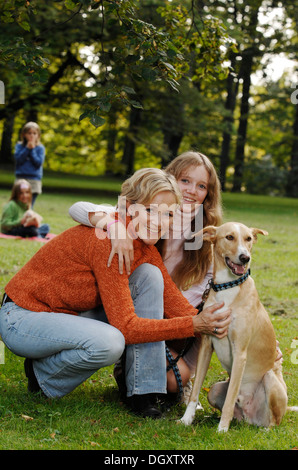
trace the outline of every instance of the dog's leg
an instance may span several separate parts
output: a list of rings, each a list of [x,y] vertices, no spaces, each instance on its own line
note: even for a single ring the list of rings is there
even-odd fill
[[[227,432],[229,428],[230,423],[234,415],[235,404],[238,396],[243,375],[246,363],[247,351],[243,350],[244,351],[234,351],[233,356],[234,359],[232,369],[228,390],[225,402],[223,407],[221,419],[218,428],[218,432]]]
[[[191,395],[185,412],[183,416],[180,421],[185,425],[189,425],[193,422],[201,388],[207,373],[211,358],[213,349],[210,337],[206,335],[203,335],[199,351],[195,377]]]
[[[280,376],[272,370],[266,373],[263,380],[265,388],[266,395],[270,409],[270,413],[271,417],[269,426],[275,425],[279,425],[287,409],[287,395],[286,386],[282,377],[281,368],[280,369]]]

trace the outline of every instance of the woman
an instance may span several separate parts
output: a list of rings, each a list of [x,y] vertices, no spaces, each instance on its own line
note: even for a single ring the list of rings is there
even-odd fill
[[[219,328],[218,337],[225,337],[230,319],[229,309],[219,315],[216,311],[223,304],[216,304],[197,317],[197,312],[182,295],[169,276],[154,244],[168,229],[168,222],[173,214],[173,207],[180,202],[179,189],[174,178],[162,170],[146,169],[137,172],[122,185],[122,194],[132,215],[128,222],[132,221],[137,236],[134,240],[134,260],[130,276],[120,274],[115,260],[107,268],[107,263],[111,248],[110,241],[103,232],[95,231],[83,226],[77,226],[67,230],[41,248],[7,285],[0,317],[0,332],[4,343],[16,354],[31,359],[26,365],[29,390],[41,390],[47,397],[58,398],[70,392],[100,368],[110,365],[118,360],[127,344],[126,373],[128,404],[132,410],[144,416],[160,417],[160,413],[156,405],[157,394],[166,394],[165,349],[164,340],[212,333],[215,327]],[[96,321],[79,315],[102,304],[105,313],[99,314]],[[138,203],[138,214],[133,210]],[[115,218],[113,225],[117,225]]]
[[[167,167],[166,171],[175,177],[182,195],[181,207],[176,213],[173,224],[167,236],[157,244],[162,255],[163,261],[170,275],[183,294],[194,307],[198,306],[202,299],[202,295],[212,274],[211,257],[211,244],[204,244],[199,250],[189,242],[194,233],[204,226],[211,225],[220,225],[222,216],[220,184],[214,166],[206,156],[198,152],[188,151],[175,158]],[[96,226],[106,229],[113,219],[114,208],[90,203],[80,202],[75,204],[70,208],[69,213],[74,220],[89,226]],[[125,263],[126,273],[130,273],[130,265],[133,261],[134,255],[132,238],[123,224],[114,224],[109,227],[109,234],[112,244],[112,248],[108,263],[118,254],[119,271],[121,274]],[[187,383],[190,375],[194,374],[199,343],[197,339],[192,347],[179,362],[183,385]],[[168,392],[177,392],[177,382],[172,369],[168,374]],[[199,224],[195,223],[199,217]]]
[[[20,179],[15,182],[13,186],[11,196],[9,202],[4,206],[1,221],[1,232],[10,235],[25,237],[40,237],[44,238],[49,232],[50,228],[48,224],[41,224],[42,217],[31,209],[32,197],[31,185],[26,180]]]

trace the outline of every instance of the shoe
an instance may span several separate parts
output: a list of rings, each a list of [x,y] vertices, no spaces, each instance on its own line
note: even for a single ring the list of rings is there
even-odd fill
[[[126,399],[126,404],[134,413],[143,417],[149,417],[153,419],[158,419],[163,415],[157,406],[157,398],[156,394],[144,394],[142,395],[134,395]]]
[[[34,372],[32,359],[26,358],[24,362],[24,367],[26,376],[28,379],[28,391],[31,393],[39,393],[42,395],[46,396],[42,390],[37,380]]]
[[[121,400],[124,401],[126,400],[127,390],[126,386],[125,371],[125,367],[123,367],[123,361],[120,359],[114,366],[113,374],[117,384]]]

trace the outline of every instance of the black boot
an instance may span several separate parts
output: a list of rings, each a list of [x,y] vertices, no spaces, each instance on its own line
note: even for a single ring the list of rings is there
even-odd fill
[[[157,398],[156,394],[144,394],[142,395],[134,395],[126,399],[126,404],[134,413],[143,417],[149,417],[155,419],[160,418],[162,414],[157,405]]]
[[[118,386],[119,391],[120,395],[120,399],[125,402],[126,400],[127,388],[126,388],[125,367],[125,361],[126,353],[125,350],[121,358],[115,363],[113,373],[115,379]]]
[[[24,367],[26,376],[28,379],[28,391],[31,393],[39,393],[44,396],[46,396],[42,390],[36,378],[33,367],[32,359],[26,358],[24,362]]]

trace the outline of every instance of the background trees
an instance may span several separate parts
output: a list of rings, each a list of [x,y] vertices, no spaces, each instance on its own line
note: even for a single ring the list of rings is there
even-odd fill
[[[40,122],[47,151],[46,168],[53,170],[91,174],[110,174],[125,175],[142,166],[162,166],[185,149],[194,148],[208,155],[218,168],[224,190],[259,192],[271,194],[286,194],[297,198],[297,99],[293,96],[298,78],[285,71],[277,78],[271,76],[268,65],[274,56],[294,59],[297,45],[295,9],[289,0],[202,0],[170,1],[70,0],[47,2],[7,0],[0,8],[1,29],[0,34],[0,78],[5,84],[5,105],[0,105],[1,131],[0,164],[11,164],[13,149],[21,126],[28,119]]]

